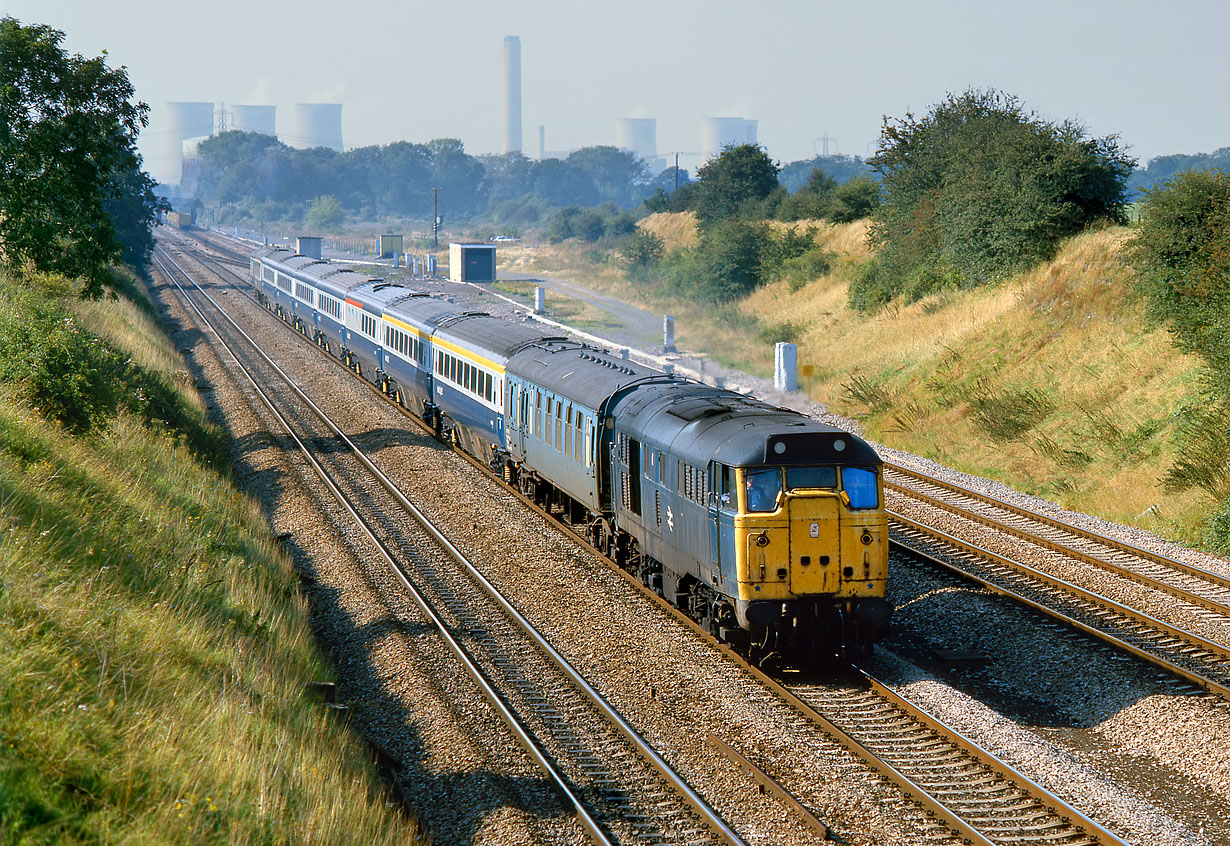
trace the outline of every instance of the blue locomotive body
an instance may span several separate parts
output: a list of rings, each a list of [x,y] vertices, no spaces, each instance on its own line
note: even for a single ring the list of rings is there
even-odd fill
[[[251,283],[268,307],[402,404],[417,411],[438,433],[490,465],[535,502],[560,512],[601,550],[721,637],[760,655],[789,650],[796,656],[864,651],[885,633],[892,606],[887,603],[887,522],[883,504],[881,461],[868,444],[847,432],[748,397],[674,376],[523,324],[481,313],[325,262],[266,247],[252,256]]]

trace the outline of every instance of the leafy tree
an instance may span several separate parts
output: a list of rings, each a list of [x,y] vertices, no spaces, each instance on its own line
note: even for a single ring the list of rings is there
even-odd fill
[[[344,211],[339,199],[331,195],[323,195],[312,201],[307,214],[305,222],[308,227],[317,231],[337,229],[344,219]]]
[[[647,164],[633,153],[610,146],[594,146],[579,149],[568,156],[566,162],[583,172],[589,177],[603,202],[612,202],[624,208],[629,208],[639,203],[642,197],[640,188],[650,177]]]
[[[779,187],[777,176],[779,167],[760,146],[752,144],[728,145],[719,155],[698,170],[692,205],[702,230],[717,221],[744,216],[756,216],[761,211],[760,204]]]
[[[873,307],[901,294],[913,300],[946,286],[969,287],[990,282],[1052,256],[1060,241],[1098,220],[1125,222],[1125,184],[1135,162],[1118,148],[1116,138],[1090,139],[1074,122],[1052,123],[1024,110],[1015,96],[970,90],[959,96],[951,95],[922,118],[886,119],[877,155],[868,161],[881,177],[884,201],[875,212],[871,233],[880,253],[850,288],[851,304],[861,308]]]
[[[826,217],[829,201],[838,184],[836,180],[829,176],[819,167],[815,167],[806,183],[782,203],[778,217],[783,220],[791,221],[795,220]]]
[[[1159,186],[1177,175],[1190,170],[1215,170],[1230,171],[1230,147],[1223,147],[1211,153],[1185,154],[1176,154],[1160,156],[1150,160],[1145,167],[1136,169],[1129,179],[1128,188],[1133,196]]]
[[[659,236],[645,229],[636,229],[626,241],[618,248],[619,263],[632,277],[642,279],[659,266],[665,253],[665,244]]]
[[[534,165],[532,172],[532,184],[534,192],[540,195],[550,202],[560,206],[588,206],[597,205],[600,201],[599,191],[588,174],[576,164],[561,159],[545,159]]]
[[[644,207],[649,213],[664,212],[684,212],[692,208],[692,203],[697,184],[696,182],[681,182],[679,188],[668,193],[664,188],[657,187],[651,195],[644,200]]]
[[[1230,173],[1218,171],[1188,171],[1148,193],[1141,210],[1140,222],[1128,249],[1141,289],[1146,294],[1154,316],[1170,327],[1179,349],[1202,356],[1218,383],[1219,394],[1230,400]]]
[[[134,90],[124,69],[108,68],[105,53],[96,59],[67,54],[60,46],[65,34],[45,25],[24,26],[12,17],[0,18],[0,249],[15,266],[30,261],[36,268],[82,279],[82,297],[98,297],[109,283],[108,265],[125,255],[142,256],[148,243],[137,233],[154,225],[157,203],[152,196],[153,182],[140,171],[141,160],[135,146],[139,130],[147,124],[148,106],[133,100]]]
[[[763,283],[764,258],[771,241],[767,225],[762,222],[729,219],[715,221],[705,230],[697,244],[682,251],[666,270],[667,281],[682,295],[704,302],[721,303],[733,301],[749,294]]]
[[[859,176],[835,188],[829,197],[823,215],[833,223],[847,223],[867,217],[872,214],[881,202],[881,191],[879,183],[870,177]]]
[[[789,192],[798,192],[810,179],[814,171],[818,169],[831,178],[839,185],[859,176],[871,176],[871,169],[861,157],[841,155],[827,155],[793,162],[783,165],[778,175],[779,181]]]

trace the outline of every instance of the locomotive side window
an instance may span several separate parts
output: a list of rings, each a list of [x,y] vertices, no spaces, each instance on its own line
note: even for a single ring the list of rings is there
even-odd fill
[[[876,474],[874,470],[852,467],[843,467],[841,472],[843,488],[850,500],[850,508],[855,509],[870,509],[878,507],[879,501]]]
[[[716,463],[712,465],[714,475],[714,491],[717,495],[719,503],[722,508],[732,508],[736,505],[732,502],[732,480],[731,467]]]

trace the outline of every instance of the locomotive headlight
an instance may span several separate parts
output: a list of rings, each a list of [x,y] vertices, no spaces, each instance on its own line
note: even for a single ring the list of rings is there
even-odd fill
[[[865,545],[869,545],[873,542],[874,538],[870,532],[865,530],[861,536],[861,542]]]
[[[842,452],[846,447],[846,442],[842,438],[838,438],[833,441],[833,447],[834,451],[838,452]]]
[[[758,547],[766,547],[769,543],[769,539],[766,533],[761,532],[757,537],[755,542]]]

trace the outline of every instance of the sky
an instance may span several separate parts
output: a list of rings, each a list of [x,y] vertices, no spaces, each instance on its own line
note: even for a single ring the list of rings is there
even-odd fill
[[[736,116],[758,121],[758,141],[783,164],[827,151],[865,157],[874,153],[885,117],[922,116],[949,93],[992,88],[1016,95],[1028,109],[1049,120],[1075,120],[1096,137],[1112,135],[1143,164],[1159,154],[1209,152],[1229,145],[1230,3],[1186,0],[1033,0],[1029,2],[762,0],[434,0],[347,0],[210,0],[206,4],[151,0],[0,0],[0,14],[65,31],[64,48],[91,57],[107,50],[109,65],[126,67],[139,99],[151,105],[150,122],[138,145],[156,176],[168,100],[278,105],[280,116],[298,102],[342,102],[345,147],[459,138],[471,154],[503,152],[503,37],[520,36],[522,57],[523,151],[535,156],[542,124],[549,152],[614,142],[618,117],[657,118],[657,152],[694,171],[701,145],[701,120],[708,116]]]

